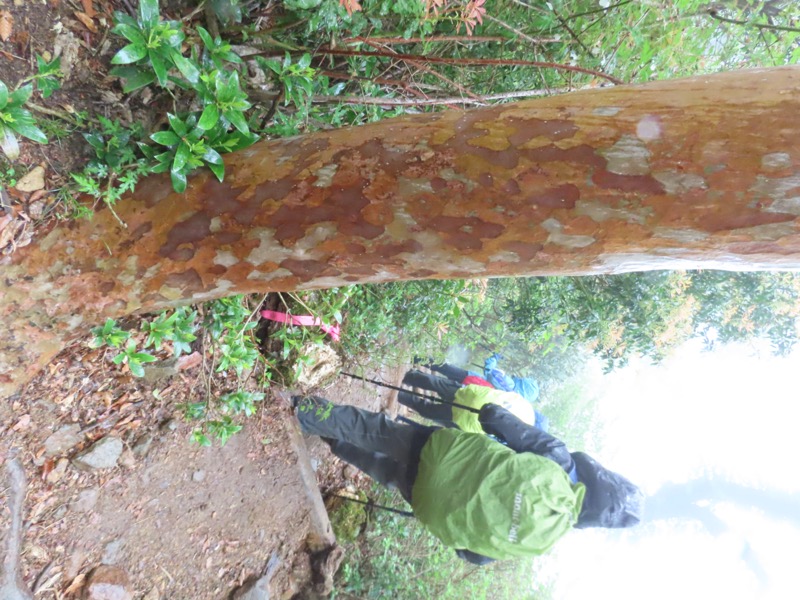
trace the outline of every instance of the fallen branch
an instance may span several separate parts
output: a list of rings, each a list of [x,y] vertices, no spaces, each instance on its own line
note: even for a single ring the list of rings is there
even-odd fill
[[[714,19],[722,22],[744,26],[753,27],[758,29],[767,30],[791,32],[800,32],[800,28],[767,24],[756,23],[724,17],[720,15],[717,9],[712,8],[707,11],[707,14]]]

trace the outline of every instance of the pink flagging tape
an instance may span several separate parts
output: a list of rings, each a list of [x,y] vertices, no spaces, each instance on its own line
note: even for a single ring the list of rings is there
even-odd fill
[[[295,325],[306,326],[318,326],[334,340],[338,342],[340,338],[340,329],[338,325],[326,325],[317,317],[310,315],[290,315],[286,313],[268,310],[263,310],[260,315],[267,319],[278,322]]]

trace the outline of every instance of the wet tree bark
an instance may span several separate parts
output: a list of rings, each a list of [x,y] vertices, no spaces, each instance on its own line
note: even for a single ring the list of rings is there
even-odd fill
[[[261,143],[226,157],[226,180],[220,184],[206,171],[192,177],[186,194],[173,193],[168,177],[150,177],[116,208],[126,227],[105,210],[91,220],[60,225],[0,265],[0,396],[12,393],[66,344],[106,318],[151,311],[243,292],[303,289],[406,279],[593,273],[683,267],[800,268],[800,67],[787,67],[596,90],[464,112],[455,111],[404,117],[374,124]]]

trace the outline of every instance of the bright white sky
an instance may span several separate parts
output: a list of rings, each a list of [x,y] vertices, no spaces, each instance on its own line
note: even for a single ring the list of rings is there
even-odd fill
[[[604,438],[596,457],[608,467],[623,474],[651,494],[667,481],[683,482],[711,470],[739,483],[796,493],[800,492],[800,351],[781,359],[745,346],[724,346],[712,353],[701,352],[699,343],[693,342],[681,348],[658,368],[639,361],[604,377],[595,374],[591,388],[598,398],[598,416],[604,424]],[[730,505],[715,511],[731,528],[717,539],[697,526],[648,525],[638,534],[592,530],[570,532],[542,562],[543,576],[554,583],[553,599],[666,600],[785,600],[800,599],[800,528],[774,521],[756,511],[745,511]],[[748,544],[766,573],[767,584],[760,583],[740,557]]]

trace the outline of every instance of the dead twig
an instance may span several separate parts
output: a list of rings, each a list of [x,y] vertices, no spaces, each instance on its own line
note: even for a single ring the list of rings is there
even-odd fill
[[[554,43],[563,42],[563,40],[556,38],[535,38],[527,34],[507,23],[491,15],[487,14],[483,16],[485,19],[494,23],[507,30],[512,32],[519,37],[534,45],[541,45],[547,43]]]
[[[706,13],[713,19],[723,22],[733,24],[765,30],[792,32],[800,32],[800,28],[767,24],[756,23],[729,18],[721,16],[716,8],[711,8]]]
[[[508,41],[507,38],[500,36],[470,36],[448,35],[413,38],[381,37],[374,37],[362,36],[345,39],[344,44],[368,43],[369,44],[374,43],[386,45],[424,43],[460,42],[465,43],[502,42]]]
[[[624,84],[622,80],[598,71],[586,68],[558,63],[539,61],[531,61],[516,59],[494,59],[438,57],[423,55],[415,55],[400,53],[395,53],[345,50],[326,48],[321,48],[312,52],[317,55],[356,56],[390,58],[407,61],[414,61],[431,64],[446,64],[468,66],[525,66],[549,68],[582,73],[605,79],[616,84]],[[265,52],[249,55],[254,56],[260,55],[270,57],[278,56],[271,52]]]

